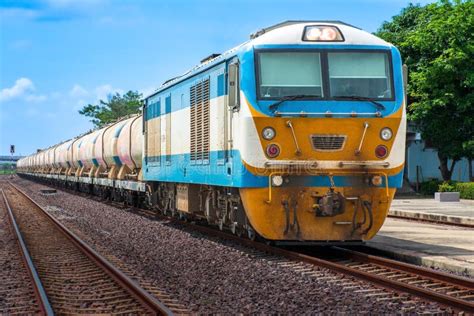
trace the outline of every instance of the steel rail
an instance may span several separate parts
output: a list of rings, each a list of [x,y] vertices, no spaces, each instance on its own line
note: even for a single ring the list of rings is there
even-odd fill
[[[30,277],[36,297],[38,301],[40,310],[43,315],[54,315],[54,313],[45,290],[34,265],[32,259],[24,241],[23,237],[20,231],[17,223],[5,193],[2,188],[1,192],[7,210],[9,221],[18,244],[25,267]]]
[[[437,271],[423,267],[410,264],[382,257],[372,255],[336,246],[332,247],[332,248],[344,255],[359,261],[375,264],[398,270],[402,272],[414,274],[438,281],[461,287],[468,288],[474,291],[474,281],[468,278],[463,277],[447,273],[441,271]]]
[[[156,298],[151,295],[139,286],[130,278],[114,266],[106,259],[93,249],[57,220],[35,201],[19,188],[11,182],[8,182],[13,188],[37,207],[56,227],[88,257],[92,260],[125,289],[145,307],[151,312],[157,315],[173,315],[172,311]]]

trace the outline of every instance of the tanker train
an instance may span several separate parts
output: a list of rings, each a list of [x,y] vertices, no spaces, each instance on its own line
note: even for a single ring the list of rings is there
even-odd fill
[[[206,220],[210,223],[253,239],[257,236],[282,243],[303,242],[344,242],[367,240],[373,237],[383,224],[396,189],[402,185],[404,161],[406,121],[402,67],[399,52],[394,46],[369,33],[344,23],[333,21],[288,21],[253,33],[250,40],[220,55],[213,54],[185,74],[165,82],[157,91],[146,97],[142,113],[122,119],[102,128],[46,149],[18,161],[18,174],[135,205],[145,205],[158,211]]]

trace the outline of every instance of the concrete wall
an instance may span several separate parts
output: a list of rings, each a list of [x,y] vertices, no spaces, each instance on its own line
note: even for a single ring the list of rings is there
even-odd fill
[[[410,183],[416,183],[417,178],[416,171],[417,166],[419,166],[419,181],[422,182],[433,178],[442,180],[441,174],[439,168],[439,162],[436,150],[429,148],[425,148],[425,143],[422,141],[409,141],[407,149],[407,158],[408,168],[407,173]],[[452,180],[459,181],[469,181],[469,168],[467,159],[462,159],[456,163],[452,177]],[[452,163],[449,160],[449,165]]]

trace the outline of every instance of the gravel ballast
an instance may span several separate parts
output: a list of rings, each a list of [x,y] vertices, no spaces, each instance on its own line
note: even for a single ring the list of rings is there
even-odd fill
[[[39,190],[47,187],[27,180],[16,178],[14,182],[48,211],[99,251],[104,251],[121,260],[137,274],[156,284],[168,294],[195,313],[262,313],[267,314],[282,313],[286,314],[317,313],[362,313],[379,314],[421,311],[439,311],[439,306],[412,297],[410,303],[399,300],[378,300],[376,296],[370,296],[376,288],[369,284],[364,285],[366,290],[358,291],[349,285],[362,282],[319,268],[315,269],[325,277],[316,277],[278,263],[278,260],[270,260],[264,256],[255,256],[251,251],[230,242],[225,242],[187,230],[169,222],[152,220],[100,202],[59,190],[54,195],[42,195]]]

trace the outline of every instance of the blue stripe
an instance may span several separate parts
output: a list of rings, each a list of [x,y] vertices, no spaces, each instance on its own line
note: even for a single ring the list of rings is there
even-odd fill
[[[158,101],[148,104],[146,110],[146,120],[150,120],[161,115],[161,103],[158,99]]]
[[[224,164],[218,163],[219,157],[223,155],[223,151],[214,151],[210,152],[210,164],[191,164],[190,158],[190,154],[176,155],[171,155],[171,165],[152,163],[150,161],[159,161],[161,156],[145,157],[143,162],[144,178],[145,181],[156,181],[190,183],[199,183],[211,185],[237,187],[268,187],[268,176],[263,176],[255,175],[246,169],[241,160],[240,152],[236,150],[231,151],[232,161]],[[288,186],[305,186],[310,187],[315,186],[330,187],[330,181],[327,176],[290,176]],[[356,176],[334,176],[335,186],[342,187],[364,186],[363,177],[358,175]],[[389,188],[401,187],[403,176],[403,171],[398,174],[389,177]],[[382,186],[385,186],[385,181]]]
[[[171,113],[171,95],[167,97],[166,96],[165,103],[165,111],[164,115],[165,114]]]
[[[121,166],[122,164],[118,156],[113,156],[113,160],[117,166]]]
[[[218,97],[224,95],[225,93],[225,79],[224,74],[220,74],[217,78],[217,95]]]

